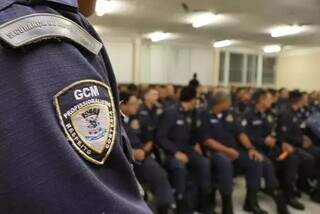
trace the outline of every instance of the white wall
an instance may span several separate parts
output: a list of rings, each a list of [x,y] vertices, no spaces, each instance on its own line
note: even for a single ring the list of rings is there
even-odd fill
[[[277,69],[277,84],[276,84],[278,88],[282,87],[286,87],[290,89],[296,89],[296,88],[309,91],[316,90],[320,90],[320,50],[313,51],[309,50],[307,51],[298,51],[285,53],[279,56],[278,60]]]
[[[143,83],[163,84],[167,83],[180,84],[186,85],[192,77],[192,73],[198,73],[198,78],[202,84],[211,85],[214,83],[214,52],[211,45],[195,44],[153,43],[145,41],[141,42],[137,42],[137,39],[125,38],[115,38],[103,36],[104,41],[112,63],[117,79],[119,83],[132,83],[130,82]]]
[[[125,83],[131,83],[133,80],[133,44],[131,40],[126,38],[121,38],[123,39],[106,39],[105,42],[106,47],[118,82]]]

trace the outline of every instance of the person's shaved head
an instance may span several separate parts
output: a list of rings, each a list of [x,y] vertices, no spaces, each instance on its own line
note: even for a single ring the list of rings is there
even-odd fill
[[[80,12],[85,16],[87,17],[91,16],[94,12],[95,10],[96,0],[78,0],[79,8]]]

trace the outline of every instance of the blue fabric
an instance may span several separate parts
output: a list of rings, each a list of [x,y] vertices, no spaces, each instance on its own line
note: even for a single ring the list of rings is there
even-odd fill
[[[57,3],[63,5],[65,5],[77,8],[78,6],[78,1],[76,0],[42,0],[44,3],[44,1],[49,2]],[[0,5],[0,10],[1,10],[10,5],[13,4],[13,3],[19,1],[17,0],[1,0]]]
[[[1,213],[46,213],[50,214],[73,213],[85,214],[89,213],[146,214],[151,213],[139,194],[138,187],[131,165],[121,146],[121,137],[118,132],[114,147],[104,166],[94,165],[84,159],[69,143],[59,123],[53,103],[53,96],[68,85],[80,80],[91,79],[100,81],[110,86],[116,107],[118,110],[118,100],[116,82],[105,48],[96,56],[67,41],[59,41],[47,40],[18,49],[0,47],[0,166],[0,207]],[[95,37],[100,40],[93,29],[81,15],[62,10],[58,11],[43,5],[28,6],[19,4],[13,4],[9,7],[3,8],[12,1],[1,2],[0,24],[25,15],[36,13],[56,13],[73,20],[86,29]],[[120,122],[119,114],[117,110],[117,117]]]

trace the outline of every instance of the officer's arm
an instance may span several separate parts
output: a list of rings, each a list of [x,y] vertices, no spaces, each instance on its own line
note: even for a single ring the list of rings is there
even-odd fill
[[[238,135],[238,140],[243,147],[248,150],[253,149],[254,149],[254,147],[251,142],[250,138],[248,136],[245,132],[243,132]]]
[[[238,141],[245,149],[249,150],[254,148],[249,137],[245,132],[245,130],[243,126],[242,126],[240,121],[236,120],[234,123],[234,131],[236,134]]]
[[[153,126],[152,125],[148,120],[148,116],[146,115],[144,115],[140,112],[138,117],[141,128],[141,131],[140,138],[144,144],[149,142],[153,142],[154,139],[153,138],[154,131],[155,131]]]
[[[209,116],[205,114],[202,117],[202,124],[200,129],[201,133],[201,142],[203,142],[204,146],[205,146],[211,150],[218,151],[216,152],[221,152],[225,153],[228,149],[228,147],[224,146],[224,145],[213,138],[211,132],[212,131],[210,125]]]
[[[212,138],[210,138],[205,141],[205,145],[210,149],[217,152],[227,153],[229,149],[230,148],[226,146]]]
[[[174,124],[175,120],[175,116],[169,112],[165,112],[160,116],[159,121],[159,122],[156,134],[157,141],[164,150],[169,153],[169,154],[174,155],[178,150],[174,143],[169,139],[169,135],[170,129]]]
[[[277,129],[277,136],[279,141],[282,142],[286,142],[292,145],[300,147],[301,146],[302,146],[303,141],[303,137],[298,134],[294,133],[291,132],[293,124],[292,123],[292,118],[285,114],[281,114],[280,116],[279,114]]]
[[[258,147],[261,148],[265,147],[265,138],[264,136],[260,136],[255,133],[255,128],[251,125],[252,123],[252,118],[248,113],[244,118],[242,122],[243,131],[245,132],[251,142],[251,143],[254,147]]]

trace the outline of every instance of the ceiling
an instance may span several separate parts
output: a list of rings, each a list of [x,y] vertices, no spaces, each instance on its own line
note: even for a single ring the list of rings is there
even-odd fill
[[[154,31],[161,31],[173,33],[176,35],[175,41],[190,42],[209,42],[227,39],[233,39],[239,41],[239,45],[247,46],[252,45],[280,44],[286,46],[320,46],[320,0],[111,0],[118,4],[118,8],[111,12],[99,17],[95,15],[89,19],[97,26],[100,31],[107,34],[124,36],[129,35],[141,36]],[[190,18],[200,10],[208,10],[221,15],[221,17],[216,23],[197,29],[193,28],[190,22]],[[308,25],[308,30],[301,34],[278,38],[272,38],[269,34],[271,28],[281,25],[291,25],[293,24]],[[189,6],[189,12],[186,12],[181,5],[182,1]]]

